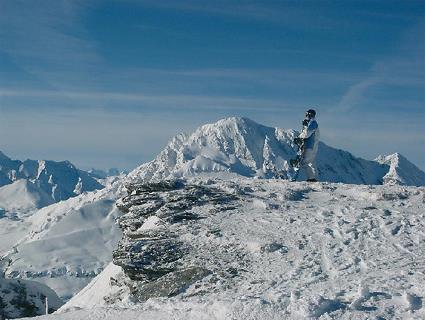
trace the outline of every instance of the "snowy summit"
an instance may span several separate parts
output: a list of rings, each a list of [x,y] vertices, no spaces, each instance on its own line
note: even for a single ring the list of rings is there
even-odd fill
[[[293,169],[289,164],[290,159],[296,158],[296,147],[293,141],[298,134],[296,130],[268,127],[257,123],[247,118],[230,117],[211,124],[207,124],[198,128],[191,134],[180,134],[174,137],[160,154],[152,161],[142,165],[129,174],[130,179],[147,181],[175,177],[185,177],[214,172],[230,172],[249,177],[270,178],[288,178],[291,174]],[[399,157],[402,161],[379,160],[373,161],[365,160],[354,156],[349,152],[333,148],[321,142],[317,157],[317,166],[320,181],[351,183],[356,184],[373,184],[392,183],[421,186],[425,184],[425,173],[398,154],[387,156],[386,160]],[[394,176],[393,172],[397,172],[397,178],[388,178]]]

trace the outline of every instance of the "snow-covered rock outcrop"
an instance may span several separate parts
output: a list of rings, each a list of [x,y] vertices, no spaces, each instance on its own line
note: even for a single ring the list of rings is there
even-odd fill
[[[425,179],[425,173],[413,164],[406,159],[405,157],[398,153],[396,153],[386,156],[379,156],[376,160],[377,162],[390,166],[388,171],[383,178],[384,184],[397,184],[404,185],[423,186]]]
[[[425,247],[421,234],[425,227],[424,212],[425,189],[421,187],[352,185],[325,183],[293,183],[282,180],[251,179],[238,176],[229,178],[227,174],[220,177],[198,177],[176,181],[128,185],[128,194],[117,203],[124,213],[118,220],[124,232],[120,244],[114,252],[114,262],[81,293],[67,303],[59,312],[72,312],[57,315],[57,319],[115,319],[119,317],[123,319],[272,319],[423,319],[425,315],[424,263]]]
[[[39,315],[45,314],[46,309],[45,300],[47,296],[48,302],[48,311],[51,313],[59,309],[63,303],[52,289],[42,284],[33,281],[19,280],[13,280],[0,278],[0,319],[10,319],[24,317],[33,317]]]
[[[174,177],[179,178],[214,172],[230,172],[249,177],[271,178],[276,177],[287,178],[293,175],[293,170],[289,164],[289,160],[296,157],[296,147],[292,140],[299,134],[295,131],[264,126],[246,118],[237,118],[233,117],[221,120],[215,123],[202,126],[190,134],[180,134],[173,138],[159,155],[152,161],[142,165],[129,174],[129,179],[148,181]],[[320,143],[317,159],[319,181],[337,182],[357,184],[380,184],[390,181],[385,176],[402,165],[403,179],[397,179],[401,184],[425,185],[425,173],[417,169],[411,170],[412,165],[407,160],[390,165],[384,161],[369,161],[354,156],[349,152],[333,148],[323,143]],[[300,179],[304,179],[301,173]]]

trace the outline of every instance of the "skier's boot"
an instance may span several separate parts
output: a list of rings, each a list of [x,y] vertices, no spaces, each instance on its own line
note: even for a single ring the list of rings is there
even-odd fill
[[[318,180],[316,179],[307,179],[307,182],[318,182]]]

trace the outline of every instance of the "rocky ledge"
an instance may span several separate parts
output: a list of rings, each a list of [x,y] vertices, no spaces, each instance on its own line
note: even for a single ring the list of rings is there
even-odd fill
[[[123,237],[113,253],[113,261],[115,265],[121,266],[127,279],[125,283],[134,298],[138,301],[144,301],[151,297],[172,296],[176,295],[195,282],[211,274],[215,274],[217,270],[211,270],[211,263],[207,264],[202,259],[198,259],[197,251],[202,249],[197,247],[190,239],[206,228],[202,228],[202,220],[209,215],[222,214],[237,207],[238,196],[234,192],[222,190],[218,187],[185,182],[181,180],[173,180],[150,183],[126,185],[128,194],[117,202],[117,206],[124,213],[118,220],[119,225],[123,231]],[[207,231],[213,236],[218,230],[212,230]]]

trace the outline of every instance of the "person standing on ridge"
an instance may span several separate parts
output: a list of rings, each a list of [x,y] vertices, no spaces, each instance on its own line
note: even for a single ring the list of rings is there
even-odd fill
[[[298,138],[303,140],[304,144],[304,148],[302,156],[301,168],[304,168],[306,173],[308,182],[317,182],[317,170],[315,166],[315,160],[318,148],[320,133],[318,125],[315,119],[316,111],[310,108],[306,113],[305,118],[303,121],[303,129],[301,133]]]

